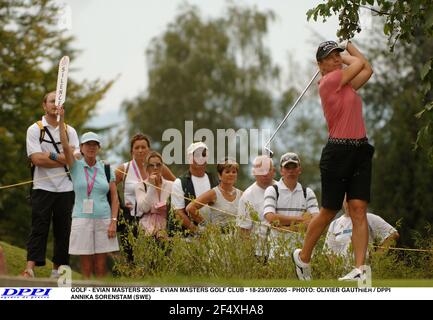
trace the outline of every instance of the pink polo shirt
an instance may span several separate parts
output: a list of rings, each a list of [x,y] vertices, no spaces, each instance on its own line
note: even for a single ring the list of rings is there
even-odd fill
[[[335,138],[356,139],[360,139],[366,137],[366,132],[363,115],[362,114],[362,103],[361,99],[349,83],[340,88],[339,88],[342,76],[342,69],[338,69],[323,76],[319,81],[319,92],[325,117],[328,125],[329,137]]]

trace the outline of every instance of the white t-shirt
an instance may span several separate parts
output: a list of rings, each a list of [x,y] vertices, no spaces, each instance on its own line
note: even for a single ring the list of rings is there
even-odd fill
[[[302,185],[298,183],[293,191],[289,190],[287,186],[284,183],[282,178],[276,184],[279,194],[277,202],[277,194],[275,189],[273,186],[269,186],[265,191],[264,210],[262,213],[263,217],[267,213],[276,213],[288,216],[301,216],[306,211],[312,214],[319,213],[318,203],[314,192],[310,188],[306,188],[306,199],[304,196]]]
[[[352,231],[352,221],[350,217],[346,215],[343,215],[331,223],[328,230],[324,246],[326,250],[328,250],[338,255],[347,256],[348,254],[351,243]],[[389,236],[397,231],[397,230],[380,217],[371,213],[367,213],[367,217],[369,230],[369,244],[372,244],[376,239],[380,244]]]
[[[171,202],[174,209],[176,210],[185,208],[185,204],[184,193],[182,187],[181,181],[178,177],[174,182],[172,188],[172,197]],[[198,197],[205,192],[211,189],[211,187],[208,175],[206,174],[202,177],[198,177],[191,175],[192,182],[195,190],[196,197]],[[200,213],[206,221],[210,221],[210,215],[208,207],[204,207],[200,209]]]
[[[54,168],[48,168],[37,166],[35,166],[34,176],[33,189],[39,189],[54,192],[67,192],[73,190],[73,185],[66,174],[64,167]],[[40,137],[40,129],[36,122],[27,129],[26,143],[27,152],[28,158],[33,154],[41,152],[52,152],[57,153],[52,143],[45,141],[52,141],[46,131],[42,142],[39,141]],[[53,127],[46,121],[45,117],[42,117],[42,125],[48,128],[61,153],[63,150],[61,143],[60,145],[59,127]],[[67,131],[69,140],[69,144],[74,146],[75,149],[79,148],[79,143],[78,136],[74,128],[68,125],[67,126]]]
[[[314,214],[319,213],[318,203],[314,192],[310,188],[306,188],[306,199],[304,196],[302,186],[299,182],[292,192],[284,183],[282,178],[276,185],[278,188],[279,195],[277,201],[277,194],[275,189],[272,185],[266,189],[264,199],[264,208],[261,214],[264,221],[265,219],[265,213],[276,213],[287,216],[294,216],[292,217],[302,216],[305,211]],[[282,244],[286,249],[285,255],[289,256],[292,249],[301,245],[303,240],[300,233],[292,232],[279,231],[273,228],[270,233],[271,248],[270,257],[271,259],[273,256],[273,252]]]

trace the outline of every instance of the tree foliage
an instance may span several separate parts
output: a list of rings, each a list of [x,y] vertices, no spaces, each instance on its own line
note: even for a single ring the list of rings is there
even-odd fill
[[[419,73],[423,66],[421,62],[426,52],[433,52],[433,42],[424,42],[420,39],[414,39],[414,45],[406,44],[396,47],[392,55],[387,49],[382,40],[381,36],[376,33],[365,45],[369,47],[368,53],[375,70],[375,75],[371,82],[365,86],[363,93],[369,136],[373,140],[376,150],[374,160],[372,186],[372,208],[387,220],[394,224],[400,220],[401,243],[407,245],[414,245],[414,233],[426,234],[425,228],[433,219],[431,188],[433,181],[433,168],[426,153],[413,151],[414,144],[420,129],[426,125],[427,119],[418,119],[413,116],[424,97],[419,92]]]
[[[2,152],[0,154],[0,185],[5,186],[30,179],[30,171],[26,153],[26,129],[43,115],[42,100],[45,93],[56,89],[58,63],[63,55],[68,55],[71,59],[71,70],[78,52],[71,47],[72,37],[67,35],[65,31],[59,28],[59,8],[53,0],[0,0],[0,143]],[[0,239],[22,246],[25,242],[30,229],[30,206],[25,200],[29,192],[29,186],[0,189]],[[76,128],[79,134],[93,114],[97,103],[111,86],[111,82],[103,84],[99,81],[78,83],[69,77],[68,84],[68,91],[65,107],[67,111],[67,122]]]
[[[185,6],[163,34],[153,40],[146,53],[149,71],[148,75],[149,83],[147,91],[138,97],[126,103],[131,134],[142,130],[158,142],[166,128],[176,128],[184,134],[184,120],[193,120],[194,129],[207,128],[215,134],[217,128],[248,128],[256,126],[272,113],[272,87],[278,79],[279,71],[273,64],[268,50],[264,43],[264,38],[268,30],[268,25],[275,15],[271,12],[259,12],[253,8],[240,8],[229,4],[225,17],[204,19],[196,7]]]
[[[339,37],[345,39],[352,38],[356,33],[361,31],[359,11],[361,7],[371,10],[371,12],[384,18],[383,23],[383,33],[388,37],[389,45],[392,52],[400,44],[405,47],[408,45],[416,47],[419,43],[431,43],[433,40],[433,2],[430,0],[415,0],[411,1],[397,0],[353,0],[349,1],[339,0],[328,0],[307,12],[308,19],[312,19],[317,20],[319,16],[325,20],[332,15],[339,14],[340,28],[337,33]],[[433,70],[432,66],[433,54],[431,50],[420,56],[422,65],[416,77],[415,81],[421,83],[417,91],[422,94],[418,108],[423,108],[416,113],[416,117],[425,119],[424,126],[419,128],[416,140],[417,146],[423,146],[427,151],[429,157],[429,161],[433,163],[433,92],[432,88],[433,80]]]

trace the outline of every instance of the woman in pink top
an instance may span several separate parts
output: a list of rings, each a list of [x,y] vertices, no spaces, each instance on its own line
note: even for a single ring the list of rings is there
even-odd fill
[[[158,152],[152,151],[147,155],[145,163],[148,177],[143,183],[136,184],[136,189],[137,208],[140,213],[142,213],[139,223],[147,236],[154,236],[158,239],[167,238],[167,209],[166,202],[171,193],[173,182],[164,179],[162,175],[163,165],[164,167],[162,157]]]
[[[297,248],[293,253],[293,258],[298,278],[302,280],[311,280],[310,260],[313,249],[324,230],[334,218],[337,212],[341,209],[346,192],[353,226],[352,244],[355,254],[355,268],[348,274],[338,280],[356,280],[364,277],[363,272],[368,241],[367,205],[370,199],[371,171],[374,148],[368,143],[362,111],[362,102],[356,91],[368,81],[373,72],[369,63],[356,47],[349,41],[343,46],[339,46],[335,41],[327,41],[320,44],[316,54],[316,58],[322,77],[319,82],[319,92],[325,117],[327,122],[329,134],[328,142],[322,152],[320,163],[322,186],[322,205],[319,215],[313,218],[308,227],[302,250]],[[340,55],[345,49],[348,54]]]
[[[119,189],[123,198],[122,215],[118,229],[123,250],[126,254],[128,261],[133,261],[133,251],[130,242],[130,233],[137,238],[137,226],[135,218],[143,214],[138,210],[135,190],[137,185],[140,185],[148,177],[145,162],[146,157],[151,151],[151,142],[149,137],[141,133],[137,133],[130,139],[130,148],[131,160],[120,165],[116,170],[116,184],[122,185]],[[173,181],[176,178],[167,166],[162,167],[162,174],[165,179]]]

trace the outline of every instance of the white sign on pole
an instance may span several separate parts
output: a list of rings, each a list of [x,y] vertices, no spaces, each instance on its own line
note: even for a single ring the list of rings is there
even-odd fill
[[[58,73],[57,84],[55,101],[55,105],[58,107],[64,104],[66,97],[67,82],[69,63],[69,57],[67,56],[63,56],[59,63]],[[58,122],[59,120],[59,116],[57,118]]]

